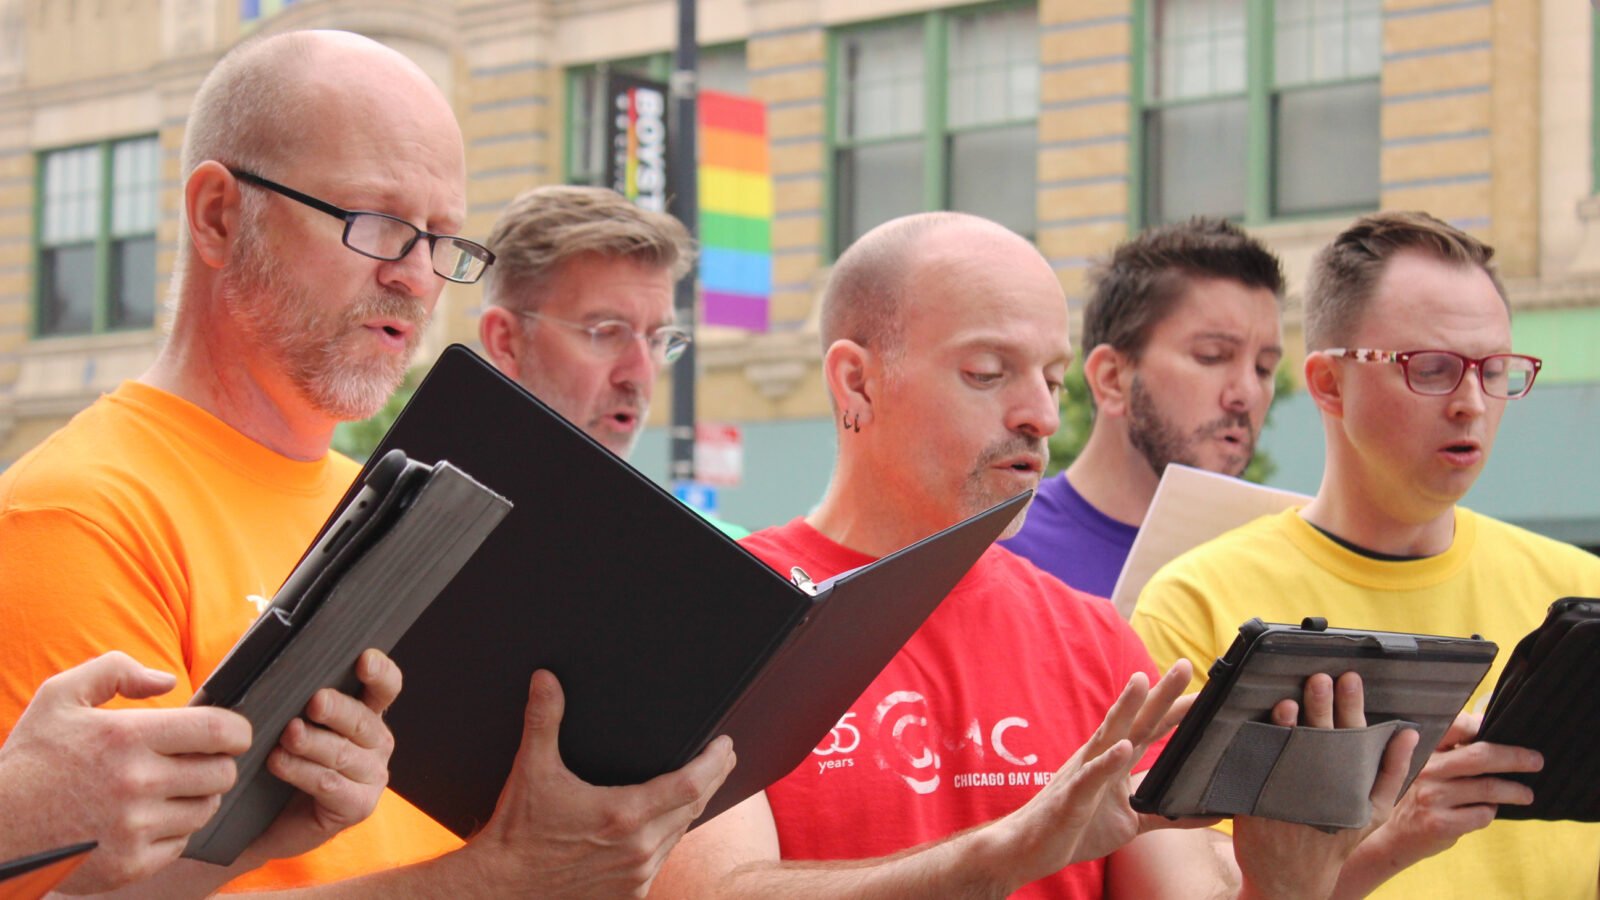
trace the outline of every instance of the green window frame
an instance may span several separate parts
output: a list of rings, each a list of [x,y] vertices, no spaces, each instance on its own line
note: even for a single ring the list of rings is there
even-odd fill
[[[566,183],[600,185],[603,175],[603,110],[598,103],[598,89],[609,72],[616,71],[665,83],[671,76],[673,57],[669,51],[572,67],[566,73],[565,141],[563,174]],[[742,94],[748,93],[748,68],[745,64],[745,43],[736,42],[700,48],[700,88]]]
[[[1241,18],[1218,25],[1217,14],[1225,8],[1211,0],[1136,0],[1133,12],[1134,54],[1130,151],[1130,227],[1135,230],[1199,212],[1227,217],[1252,225],[1355,214],[1377,208],[1379,200],[1379,83],[1382,60],[1381,13],[1379,0],[1344,0],[1330,16],[1327,4],[1300,0],[1244,0]],[[1163,14],[1190,19],[1172,28],[1172,36],[1160,34]],[[1210,54],[1210,77],[1196,78],[1194,61]],[[1196,16],[1208,15],[1210,30],[1193,27]],[[1189,147],[1201,148],[1192,156],[1184,152]]]
[[[159,220],[161,146],[156,135],[141,135],[43,151],[37,154],[34,219],[34,337],[51,337],[146,329],[154,326],[156,299],[156,231]]]
[[[827,144],[825,243],[833,258],[865,230],[896,214],[957,208],[995,218],[1031,239],[1037,227],[1037,136],[1039,80],[1037,4],[1029,0],[1009,0],[892,18],[834,29],[829,36],[826,124]],[[860,191],[874,184],[881,193],[874,204]]]

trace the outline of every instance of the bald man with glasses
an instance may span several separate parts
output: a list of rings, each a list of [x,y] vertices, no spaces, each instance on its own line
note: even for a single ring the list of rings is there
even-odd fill
[[[1492,263],[1493,248],[1424,213],[1388,212],[1360,219],[1319,253],[1313,264],[1305,300],[1306,388],[1320,410],[1328,451],[1321,488],[1309,505],[1247,524],[1176,559],[1151,579],[1130,620],[1158,664],[1219,657],[1248,617],[1287,623],[1318,615],[1339,626],[1464,636],[1478,633],[1500,645],[1500,658],[1386,824],[1366,839],[1353,858],[1379,864],[1346,868],[1389,881],[1348,886],[1384,897],[1594,897],[1600,872],[1600,827],[1568,822],[1494,821],[1497,805],[1530,803],[1531,789],[1499,775],[1539,770],[1540,754],[1524,748],[1474,742],[1481,714],[1512,646],[1542,621],[1550,602],[1567,595],[1600,596],[1600,558],[1458,506],[1486,464],[1508,402],[1527,396],[1543,363],[1513,350],[1509,303]]]

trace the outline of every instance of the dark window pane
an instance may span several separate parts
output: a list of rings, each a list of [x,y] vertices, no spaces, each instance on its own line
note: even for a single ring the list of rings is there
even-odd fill
[[[1379,84],[1375,81],[1284,92],[1276,98],[1274,146],[1277,154],[1274,182],[1275,214],[1290,214],[1377,208],[1379,197]]]
[[[1146,121],[1146,164],[1145,224],[1156,224],[1179,221],[1199,213],[1240,219],[1244,212],[1247,172],[1247,101],[1243,98],[1183,105],[1149,111]]]
[[[995,220],[1022,235],[1032,236],[1035,230],[1036,214],[1036,128],[1032,125],[963,133],[951,136],[949,154],[950,176],[950,208]]]
[[[835,237],[836,251],[841,251],[867,230],[892,218],[923,210],[923,166],[921,141],[912,140],[840,150],[837,157],[835,208],[838,212]]]
[[[115,328],[141,328],[151,326],[154,322],[156,285],[155,256],[155,237],[143,237],[119,241],[113,244],[111,282],[113,292],[109,314],[109,326]]]
[[[95,270],[95,248],[93,244],[85,244],[41,249],[42,307],[40,311],[39,332],[44,335],[85,334],[92,329]]]

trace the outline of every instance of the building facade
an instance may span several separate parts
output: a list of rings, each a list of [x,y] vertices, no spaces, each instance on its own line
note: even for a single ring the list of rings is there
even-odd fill
[[[872,225],[904,212],[951,207],[987,215],[1034,239],[1078,306],[1093,260],[1138,228],[1203,212],[1237,218],[1284,256],[1295,289],[1286,308],[1291,367],[1300,361],[1298,292],[1312,252],[1357,214],[1383,208],[1423,208],[1495,244],[1514,307],[1515,347],[1546,359],[1537,390],[1508,413],[1494,460],[1469,504],[1584,545],[1600,546],[1600,476],[1589,461],[1600,432],[1600,207],[1597,186],[1596,15],[1588,5],[1552,0],[997,0],[981,3],[922,0],[701,0],[701,87],[752,95],[767,104],[773,186],[771,331],[702,330],[698,343],[700,418],[742,425],[744,484],[722,490],[722,514],[758,527],[803,512],[819,497],[833,458],[831,422],[818,368],[817,296],[836,252]],[[486,234],[499,210],[521,190],[538,183],[599,180],[599,85],[610,70],[666,77],[677,23],[673,0],[0,0],[0,466],[14,459],[102,392],[145,368],[158,345],[179,230],[179,154],[187,109],[199,80],[225,49],[251,34],[307,27],[340,27],[376,37],[414,58],[451,96],[468,145],[470,234]],[[1262,443],[1279,467],[1274,482],[1310,492],[1320,470],[1321,432],[1303,396],[1282,401]],[[453,285],[444,293],[427,348],[475,340],[478,289]],[[666,472],[665,437],[653,428],[635,461],[653,476]],[[665,398],[651,416],[665,423]]]

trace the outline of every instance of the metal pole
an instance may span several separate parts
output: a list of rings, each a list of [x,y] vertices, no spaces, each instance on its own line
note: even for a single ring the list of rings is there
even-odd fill
[[[698,238],[698,171],[696,97],[697,44],[696,0],[678,0],[678,39],[669,90],[672,98],[668,171],[673,186],[668,205],[669,212],[681,222],[693,237]],[[696,376],[696,347],[692,342],[673,368],[670,476],[672,481],[691,481],[694,477],[694,447]],[[696,288],[699,268],[696,264],[676,286],[675,303],[677,324],[694,334],[696,327]]]

